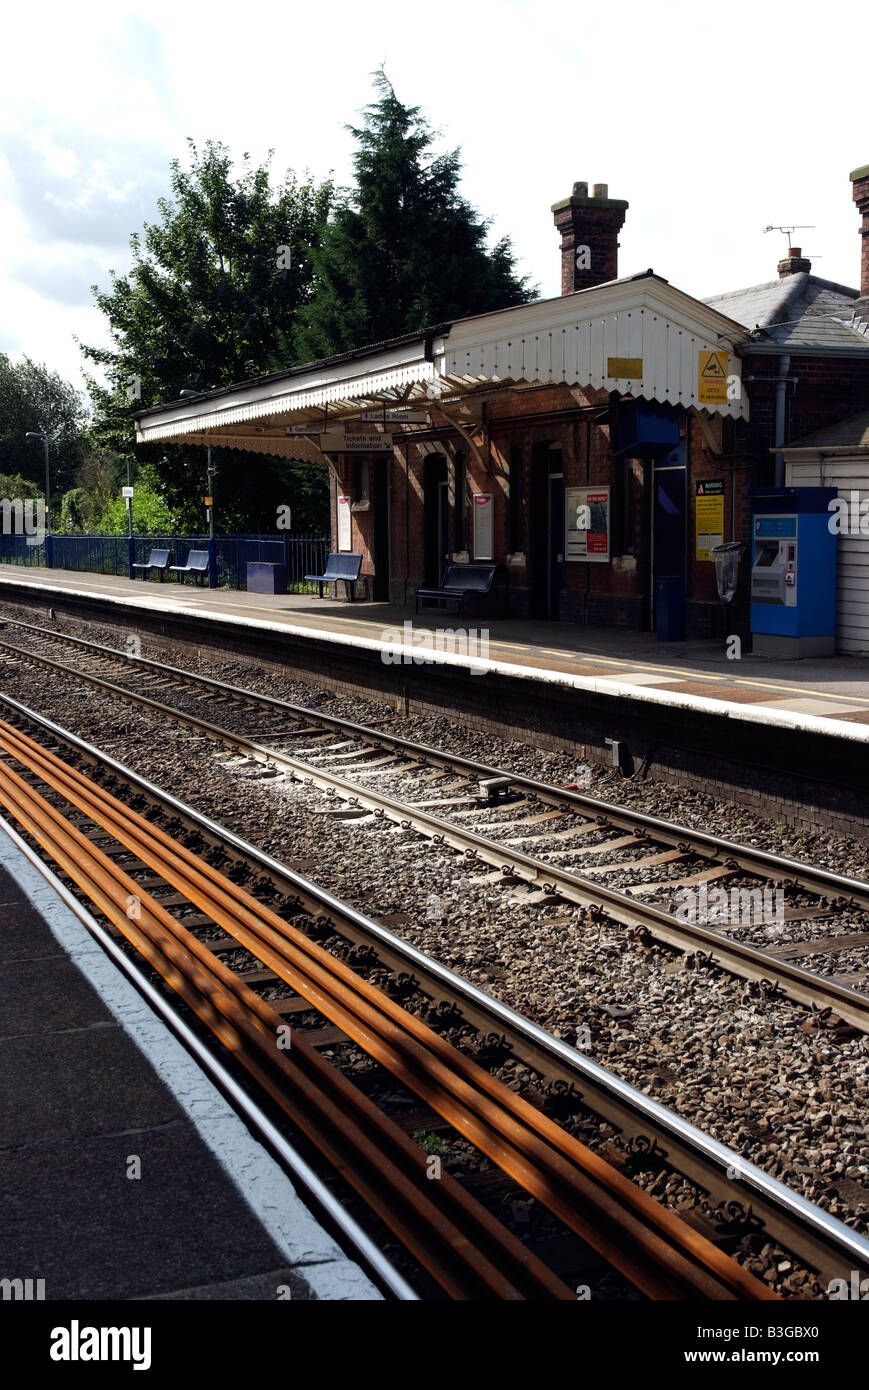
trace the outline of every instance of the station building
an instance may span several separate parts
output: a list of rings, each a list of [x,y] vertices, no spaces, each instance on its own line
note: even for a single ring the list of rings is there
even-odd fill
[[[362,555],[362,595],[372,600],[408,605],[421,585],[436,585],[449,562],[497,563],[516,616],[668,633],[663,609],[683,613],[686,636],[717,635],[725,620],[716,588],[712,552],[716,544],[750,540],[750,489],[786,481],[784,449],[862,409],[869,403],[869,166],[850,175],[864,238],[859,290],[815,277],[800,248],[792,247],[772,281],[698,301],[652,271],[618,277],[618,237],[629,206],[601,185],[574,184],[572,195],[552,207],[561,258],[561,297],[453,322],[138,414],[137,442],[196,443],[315,461],[330,471],[333,548]],[[746,561],[726,631],[747,629]]]

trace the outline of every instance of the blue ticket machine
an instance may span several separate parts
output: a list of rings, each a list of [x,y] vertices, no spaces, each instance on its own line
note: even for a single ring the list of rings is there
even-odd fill
[[[828,655],[835,653],[837,535],[831,524],[830,501],[839,495],[836,488],[808,487],[752,489],[751,628],[754,654],[787,658]]]

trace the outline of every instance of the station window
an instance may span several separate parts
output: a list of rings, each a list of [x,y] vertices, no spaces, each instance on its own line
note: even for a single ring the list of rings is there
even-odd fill
[[[516,554],[523,553],[525,546],[525,537],[524,516],[525,504],[524,481],[524,454],[521,446],[513,446],[510,451],[509,462],[509,552]]]
[[[370,466],[368,458],[353,458],[353,494],[355,502],[364,502],[370,499]]]

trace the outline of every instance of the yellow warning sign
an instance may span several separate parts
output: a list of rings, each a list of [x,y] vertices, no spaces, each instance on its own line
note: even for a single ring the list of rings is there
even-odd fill
[[[699,355],[698,382],[698,401],[704,403],[727,403],[728,352],[723,351],[714,351],[700,350]]]

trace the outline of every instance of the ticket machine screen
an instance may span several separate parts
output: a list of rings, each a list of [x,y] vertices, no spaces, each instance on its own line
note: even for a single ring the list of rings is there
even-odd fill
[[[762,515],[755,518],[754,559],[752,568],[751,595],[752,603],[781,605],[791,607],[796,605],[797,590],[796,579],[797,555],[797,515],[770,516]]]

